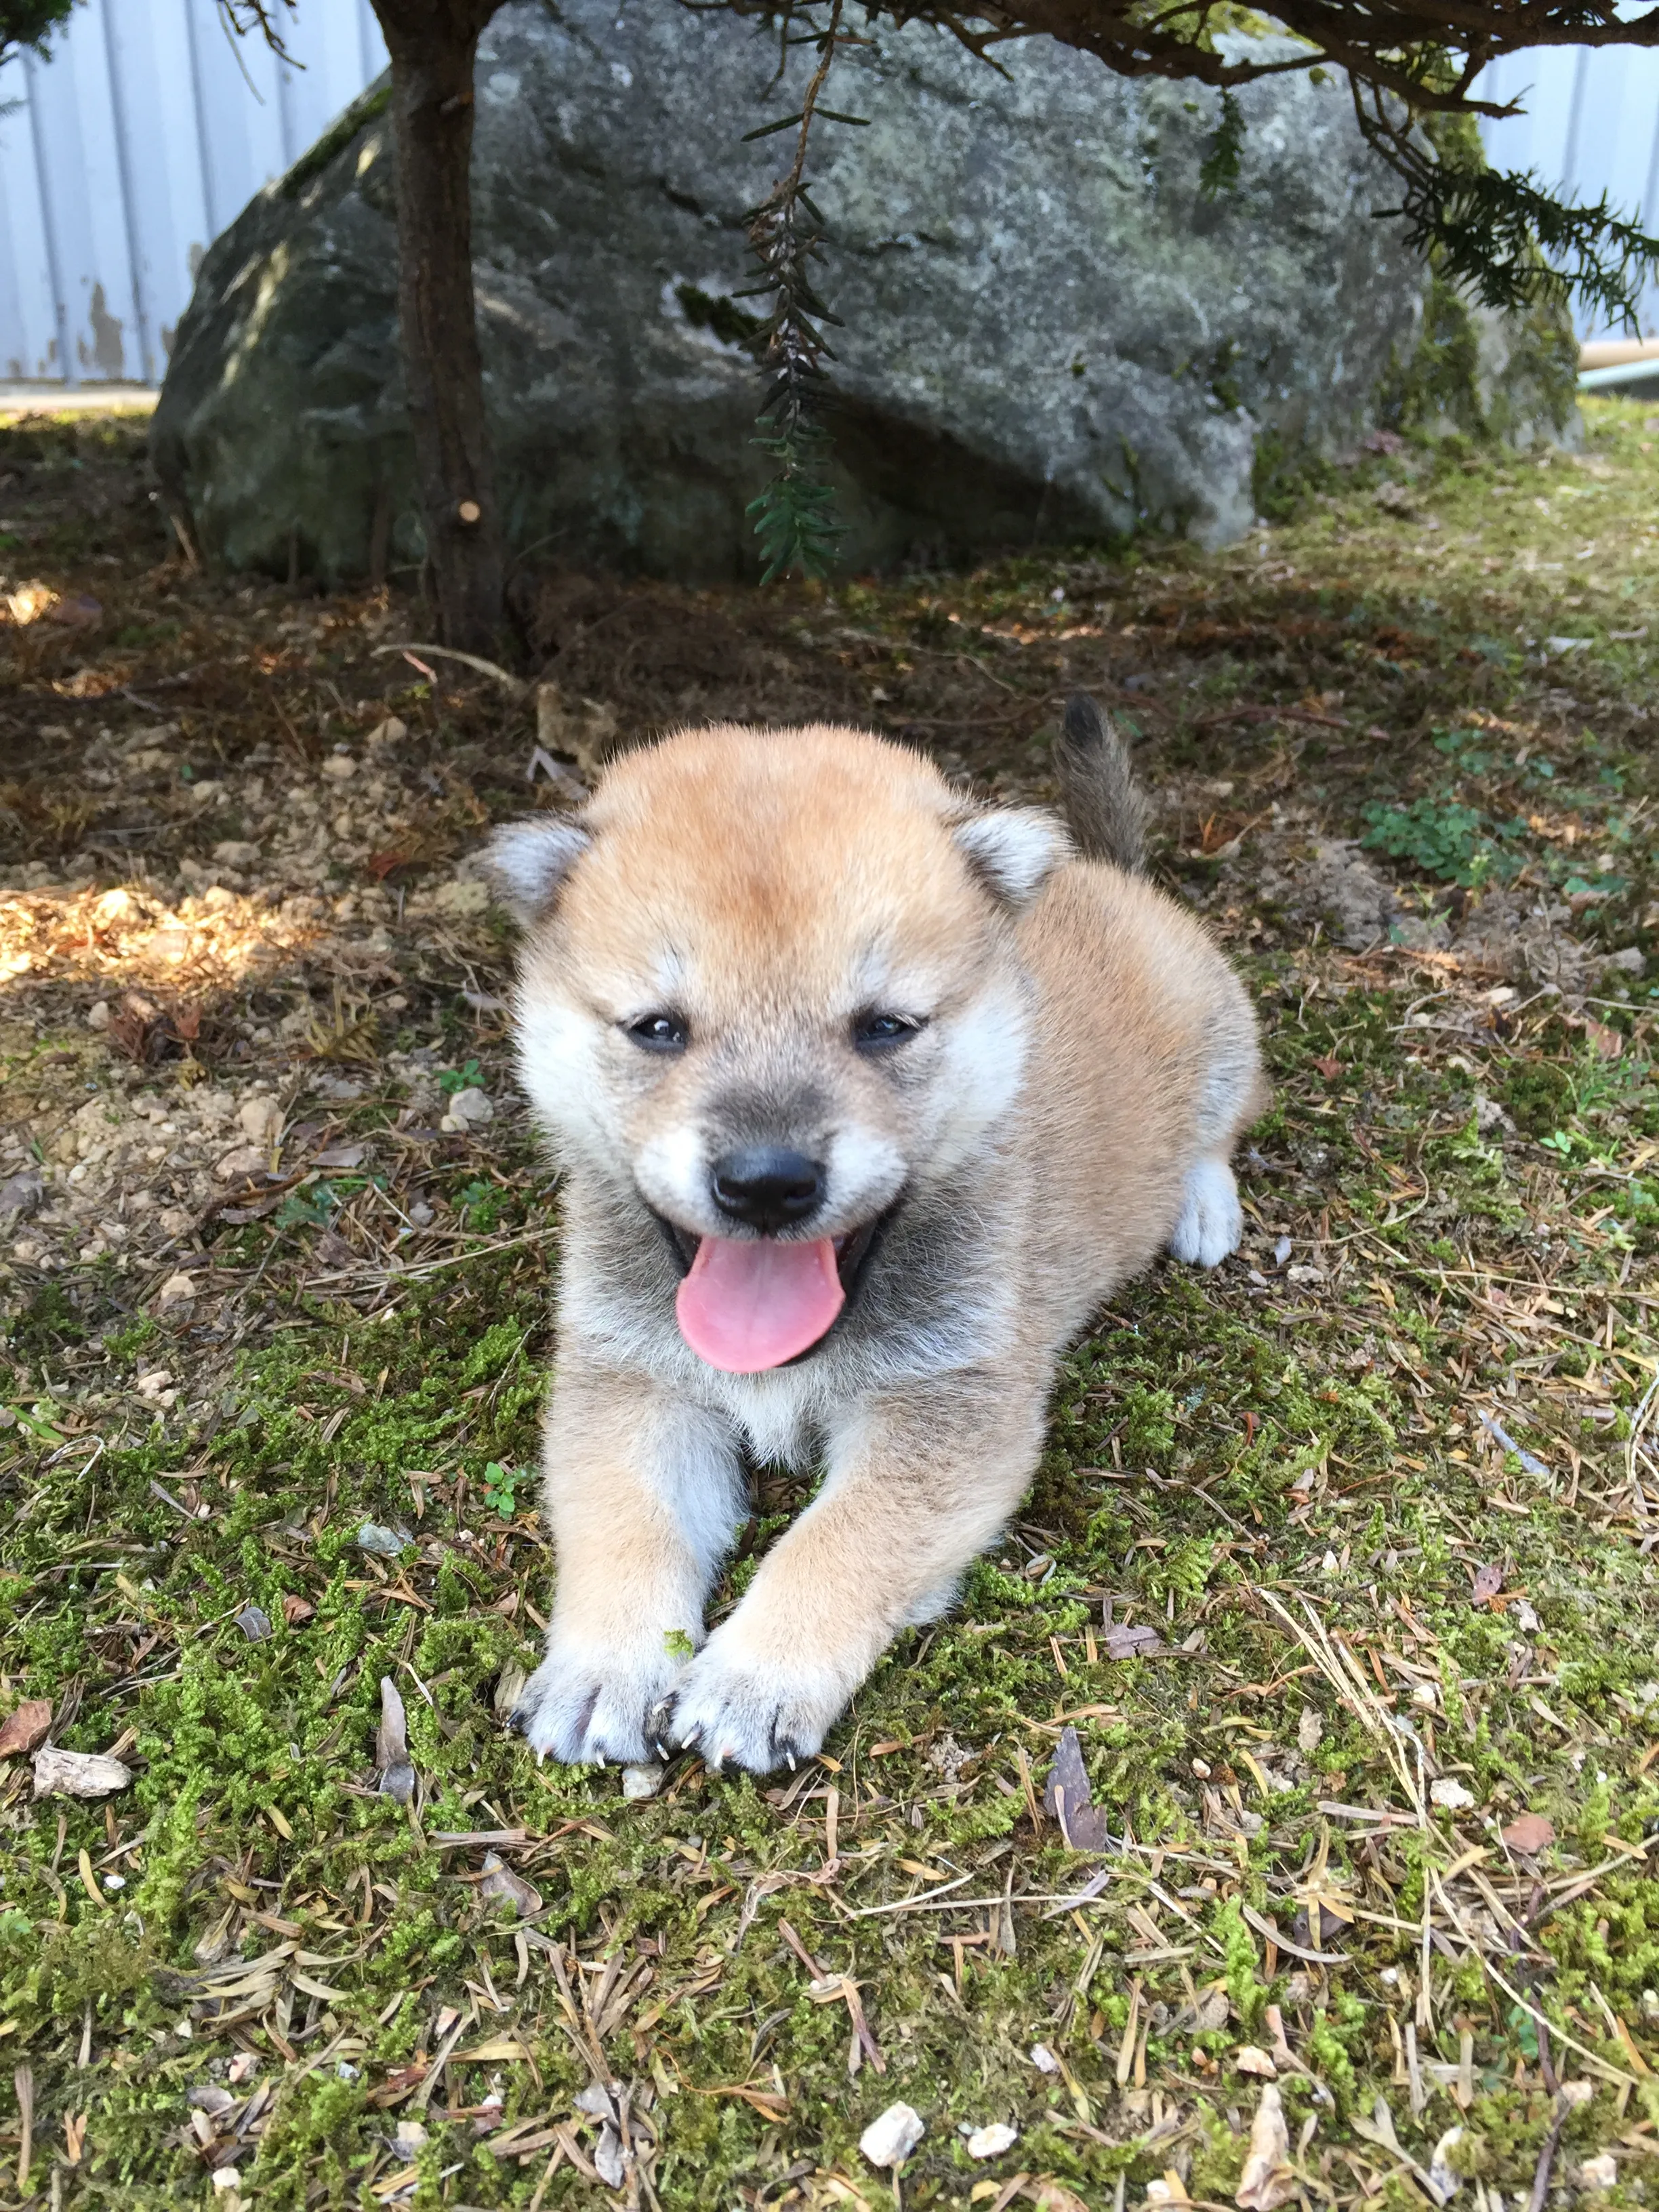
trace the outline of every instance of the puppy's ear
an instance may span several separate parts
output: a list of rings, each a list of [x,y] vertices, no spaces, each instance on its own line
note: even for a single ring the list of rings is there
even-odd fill
[[[550,910],[570,868],[593,842],[590,832],[577,821],[550,816],[504,825],[495,831],[485,852],[490,872],[504,900],[521,923],[530,924]]]
[[[1072,854],[1073,848],[1063,824],[1054,815],[1036,808],[989,809],[965,816],[954,825],[952,835],[971,872],[999,902],[1018,913],[1031,904],[1053,870]]]

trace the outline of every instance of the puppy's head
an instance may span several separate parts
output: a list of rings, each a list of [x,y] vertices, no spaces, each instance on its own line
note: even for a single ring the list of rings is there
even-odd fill
[[[749,1372],[797,1357],[826,1333],[893,1211],[960,1165],[1012,1103],[1023,1079],[1027,1030],[1025,987],[1010,926],[1068,850],[1059,823],[1032,810],[973,811],[921,757],[857,731],[818,727],[793,733],[719,729],[680,734],[618,760],[580,818],[516,824],[497,834],[494,864],[526,926],[518,1004],[520,1061],[530,1097],[567,1163],[638,1194],[686,1269],[678,1309],[686,1340],[714,1365]]]

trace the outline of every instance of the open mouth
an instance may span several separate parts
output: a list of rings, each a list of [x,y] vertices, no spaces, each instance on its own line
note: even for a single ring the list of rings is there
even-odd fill
[[[872,1255],[897,1208],[896,1204],[872,1220],[835,1237],[784,1241],[763,1237],[743,1240],[700,1237],[653,1211],[682,1276],[675,1307],[681,1333],[690,1347],[711,1365],[727,1373],[757,1373],[803,1358],[825,1338],[858,1291]]]

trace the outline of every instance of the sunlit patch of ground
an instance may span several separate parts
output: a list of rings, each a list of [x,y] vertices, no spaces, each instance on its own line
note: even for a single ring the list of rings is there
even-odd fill
[[[317,599],[191,576],[166,543],[128,426],[59,425],[6,434],[13,619],[0,641],[0,2194],[103,2206],[252,2204],[573,2205],[890,2205],[895,2191],[856,2148],[866,2123],[902,2098],[927,2124],[899,2185],[906,2206],[1231,2204],[1256,2130],[1255,2205],[1651,2203],[1659,2179],[1659,1455],[1653,1431],[1659,1174],[1652,719],[1659,422],[1624,402],[1594,406],[1582,457],[1375,451],[1231,553],[1158,546],[757,598],[553,577],[526,600],[529,673],[559,687],[572,749],[532,786],[532,695],[383,649],[430,636],[430,618],[398,594]],[[1066,1364],[1033,1496],[950,1620],[904,1639],[812,1767],[763,1786],[678,1763],[653,1799],[625,1800],[616,1776],[538,1768],[501,1727],[545,1614],[550,1565],[532,1484],[558,1207],[511,1084],[501,998],[510,943],[471,859],[489,820],[580,791],[587,740],[714,714],[851,717],[926,744],[981,789],[1042,797],[1059,703],[1083,682],[1122,719],[1157,797],[1156,866],[1243,963],[1266,1022],[1276,1095],[1245,1161],[1246,1243],[1212,1276],[1167,1267],[1123,1294]],[[121,1759],[132,1779],[102,1800],[34,1796],[30,1705],[58,1747]],[[1069,1850],[1043,1786],[1069,1725],[1110,1844]],[[764,1472],[721,1608],[805,1492]],[[412,1796],[381,1792],[401,1705]]]

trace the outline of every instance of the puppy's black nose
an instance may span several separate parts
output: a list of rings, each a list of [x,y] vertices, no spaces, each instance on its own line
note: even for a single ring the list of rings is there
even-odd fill
[[[732,1151],[714,1162],[712,1187],[715,1202],[725,1214],[766,1234],[774,1234],[805,1218],[819,1206],[823,1198],[823,1168],[799,1152],[775,1146],[753,1146]]]

